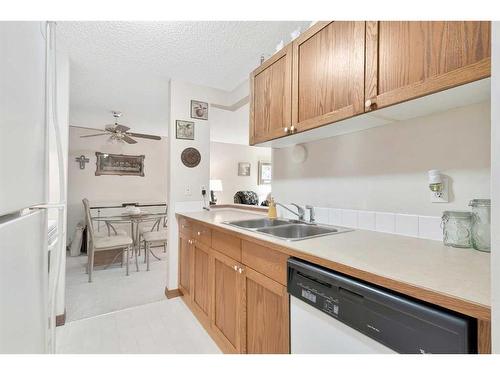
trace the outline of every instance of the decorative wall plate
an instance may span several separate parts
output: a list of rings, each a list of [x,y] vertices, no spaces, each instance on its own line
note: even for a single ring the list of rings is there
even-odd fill
[[[183,164],[187,167],[191,168],[195,167],[199,164],[201,160],[201,156],[200,152],[196,149],[192,147],[191,147],[184,149],[181,154],[181,160]]]

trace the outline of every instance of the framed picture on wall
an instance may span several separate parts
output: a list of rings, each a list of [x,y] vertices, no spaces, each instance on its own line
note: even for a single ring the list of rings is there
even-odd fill
[[[176,139],[194,140],[194,136],[195,124],[194,122],[181,120],[176,120]]]
[[[272,176],[272,167],[271,163],[259,161],[258,185],[271,184]]]
[[[246,162],[239,162],[238,165],[238,176],[250,176],[251,164],[252,163]]]
[[[144,155],[134,155],[112,154],[96,152],[96,169],[95,176],[108,175],[133,176],[144,176]]]
[[[197,119],[208,120],[208,103],[195,100],[191,100],[191,118]]]

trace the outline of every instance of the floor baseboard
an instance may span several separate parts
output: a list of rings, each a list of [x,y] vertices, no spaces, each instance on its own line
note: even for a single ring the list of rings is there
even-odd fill
[[[169,289],[166,286],[165,288],[165,295],[167,299],[175,298],[181,296],[182,296],[182,292],[178,289],[167,290]]]

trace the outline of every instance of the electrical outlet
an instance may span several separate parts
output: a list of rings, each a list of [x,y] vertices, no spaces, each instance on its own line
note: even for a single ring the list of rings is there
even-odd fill
[[[191,190],[190,186],[186,186],[185,191],[185,196],[189,196],[187,197],[191,196]]]
[[[442,181],[443,187],[442,191],[438,192],[430,192],[430,199],[432,203],[448,203],[449,199],[448,195],[449,189],[448,179],[446,176],[442,176]]]

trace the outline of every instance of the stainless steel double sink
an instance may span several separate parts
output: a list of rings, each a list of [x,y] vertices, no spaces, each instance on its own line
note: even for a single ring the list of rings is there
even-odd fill
[[[352,229],[341,227],[304,222],[295,220],[277,219],[260,218],[258,219],[232,221],[227,221],[223,223],[226,224],[243,229],[249,230],[268,235],[288,241],[294,241],[335,234],[351,231]]]

